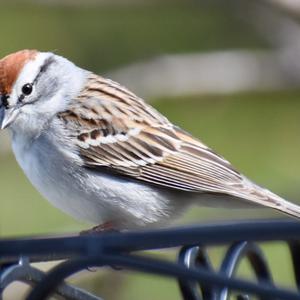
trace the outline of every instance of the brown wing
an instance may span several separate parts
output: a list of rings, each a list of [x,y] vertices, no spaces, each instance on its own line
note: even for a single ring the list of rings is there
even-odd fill
[[[148,181],[178,188],[182,187],[186,190],[199,192],[200,191],[230,193],[234,191],[234,190],[243,189],[244,185],[244,177],[234,169],[232,167],[226,160],[215,153],[199,141],[194,139],[186,133],[177,128],[176,127],[175,133],[181,142],[180,147],[176,153],[169,155],[159,162],[154,165],[147,165],[141,170],[140,178],[146,181]]]
[[[141,99],[123,87],[112,81],[91,74],[86,89],[82,91],[78,98],[73,100],[68,110],[60,114],[59,118],[64,122],[66,132],[77,146],[83,165],[101,171],[105,167],[124,175],[157,185],[179,190],[194,192],[209,192],[226,194],[249,200],[256,203],[277,209],[293,216],[300,217],[300,210],[299,206],[292,204],[269,191],[254,184],[238,172],[223,158],[215,153],[201,142],[195,139],[185,132],[173,126],[169,121]]]
[[[197,192],[203,191],[227,193],[233,190],[240,189],[244,186],[244,178],[224,159],[216,154],[202,143],[181,130],[173,126],[170,122],[142,100],[118,84],[95,75],[91,75],[88,86],[74,102],[70,105],[69,109],[59,116],[65,124],[67,130],[77,144],[85,166],[99,169],[107,167],[124,175],[155,184],[181,190]]]

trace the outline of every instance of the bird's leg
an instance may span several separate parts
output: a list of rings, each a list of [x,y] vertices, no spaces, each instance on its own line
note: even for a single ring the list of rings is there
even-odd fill
[[[80,234],[81,235],[95,234],[99,234],[109,232],[116,232],[120,230],[117,230],[112,221],[109,221],[91,228],[87,230],[81,231]],[[90,267],[88,267],[87,270],[93,272],[97,271],[98,268]],[[111,268],[115,270],[121,270],[122,268],[115,266],[112,265]]]
[[[93,234],[99,234],[103,233],[108,232],[118,231],[114,225],[115,224],[111,221],[108,221],[104,223],[91,228],[91,229],[81,231],[80,234],[80,235]]]

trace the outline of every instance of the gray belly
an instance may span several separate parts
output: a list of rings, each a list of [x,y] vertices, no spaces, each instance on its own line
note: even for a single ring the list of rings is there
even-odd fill
[[[108,221],[112,221],[122,228],[129,228],[139,226],[164,223],[178,211],[179,206],[185,206],[188,202],[182,199],[177,201],[176,193],[165,190],[158,189],[152,186],[114,175],[107,174],[106,172],[88,170],[82,167],[79,163],[67,156],[65,152],[53,145],[48,138],[42,136],[26,149],[19,147],[20,143],[13,143],[13,148],[18,162],[31,182],[40,193],[55,206],[65,212],[78,219],[98,224]]]

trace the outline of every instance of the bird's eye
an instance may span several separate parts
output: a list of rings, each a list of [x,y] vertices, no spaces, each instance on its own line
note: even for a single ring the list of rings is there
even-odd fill
[[[33,88],[32,84],[28,83],[24,85],[23,85],[22,89],[22,93],[27,96],[31,94],[33,89]]]

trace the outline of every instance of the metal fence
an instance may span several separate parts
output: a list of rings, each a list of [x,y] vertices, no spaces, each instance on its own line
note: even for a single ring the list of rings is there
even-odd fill
[[[0,239],[0,299],[2,299],[3,292],[10,283],[17,281],[24,282],[34,287],[25,299],[30,300],[45,299],[54,293],[66,299],[96,300],[101,298],[86,291],[65,283],[64,279],[77,272],[92,267],[99,267],[110,266],[117,272],[127,269],[147,273],[174,278],[178,281],[183,300],[221,300],[230,299],[232,291],[236,295],[234,299],[242,300],[251,299],[253,295],[263,300],[286,299],[300,299],[300,222],[283,220],[276,221],[258,221],[231,223],[223,223],[190,227],[134,232],[113,232],[96,235],[57,237],[40,237],[16,239]],[[267,241],[282,241],[288,245],[294,270],[295,281],[298,290],[290,290],[277,286],[274,282],[266,258],[269,253],[263,253],[259,243]],[[178,257],[177,261],[172,262],[152,257],[142,252],[146,250],[161,249],[174,248],[178,249]],[[228,247],[219,269],[214,269],[206,249],[214,245],[224,245]],[[235,275],[240,263],[243,258],[247,258],[256,277],[256,281],[238,280]],[[62,260],[61,262],[46,273],[32,266],[31,262]]]

